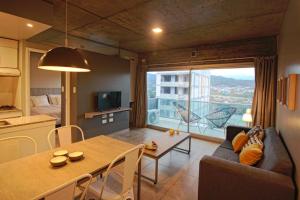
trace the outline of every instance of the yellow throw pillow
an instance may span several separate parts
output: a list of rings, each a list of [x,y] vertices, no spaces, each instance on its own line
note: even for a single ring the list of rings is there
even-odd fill
[[[257,163],[262,158],[263,154],[262,149],[261,150],[258,144],[252,144],[247,147],[243,149],[239,156],[240,162],[240,163],[248,165],[253,165]]]
[[[243,148],[247,148],[249,146],[253,144],[258,144],[259,148],[262,149],[263,149],[264,145],[262,141],[261,140],[258,135],[253,135],[252,137],[251,135],[247,142],[243,147]]]
[[[232,139],[232,144],[234,152],[239,152],[242,148],[247,142],[249,138],[247,134],[243,131],[241,132],[235,136],[233,140]]]

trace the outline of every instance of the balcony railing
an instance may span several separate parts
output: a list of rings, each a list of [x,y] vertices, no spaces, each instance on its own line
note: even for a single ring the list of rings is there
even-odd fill
[[[185,100],[179,100],[160,98],[148,98],[148,124],[150,124],[166,128],[172,128],[177,129],[180,123],[179,129],[183,131],[187,131],[188,123],[181,123],[182,118],[177,112],[175,105],[180,105],[187,109],[188,107],[188,102]],[[230,117],[226,124],[227,125],[235,125],[244,126],[247,124],[242,121],[242,116],[246,111],[247,108],[251,108],[251,104],[229,103],[210,102],[204,101],[192,100],[190,104],[191,112],[198,116],[202,119],[204,119],[206,115],[220,109],[230,107],[235,108],[235,112]],[[207,122],[203,120],[198,128],[193,125],[190,125],[190,132],[194,132],[200,134],[207,134],[211,136],[225,138],[224,129],[219,129],[211,128]],[[205,128],[205,133],[200,129],[204,130]]]

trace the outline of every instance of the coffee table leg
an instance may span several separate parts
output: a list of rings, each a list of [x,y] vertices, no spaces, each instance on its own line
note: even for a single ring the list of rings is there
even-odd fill
[[[158,159],[155,159],[155,175],[154,184],[157,184],[158,180]]]
[[[187,149],[183,149],[178,147],[174,147],[173,150],[181,152],[186,154],[190,154],[191,148],[191,136],[187,138],[189,142],[188,146],[189,146],[187,151]]]
[[[147,179],[147,180],[152,182],[153,184],[157,184],[158,180],[158,164],[159,158],[153,158],[155,162],[155,167],[154,171],[155,169],[154,174],[154,179],[142,174],[141,173],[141,177]]]
[[[191,148],[191,135],[189,138],[189,145],[188,154],[190,154]]]

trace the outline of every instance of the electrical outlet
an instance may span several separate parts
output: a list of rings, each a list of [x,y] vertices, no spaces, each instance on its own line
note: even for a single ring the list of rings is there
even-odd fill
[[[110,112],[109,117],[113,117],[114,115],[115,114],[111,113]]]
[[[102,122],[102,124],[106,124],[107,123],[107,119],[103,119]]]
[[[107,114],[103,115],[102,114],[102,119],[106,119],[107,118]]]
[[[73,90],[73,94],[76,94],[77,90],[77,89],[74,85]]]
[[[114,118],[109,118],[109,123],[110,123],[114,122]]]

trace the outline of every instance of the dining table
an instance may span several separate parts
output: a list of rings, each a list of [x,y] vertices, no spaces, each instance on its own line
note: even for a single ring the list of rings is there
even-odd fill
[[[81,175],[89,173],[94,176],[97,176],[105,171],[116,156],[134,147],[134,145],[126,142],[102,135],[65,146],[64,147],[46,151],[40,153],[4,163],[0,164],[0,200],[29,200],[34,199],[42,194],[68,182]],[[53,167],[49,161],[53,156],[53,152],[63,148],[69,152],[80,151],[84,152],[84,157],[82,160],[74,162],[68,161],[66,165],[59,167]],[[138,164],[137,187],[137,199],[140,199],[141,187],[141,163]]]

